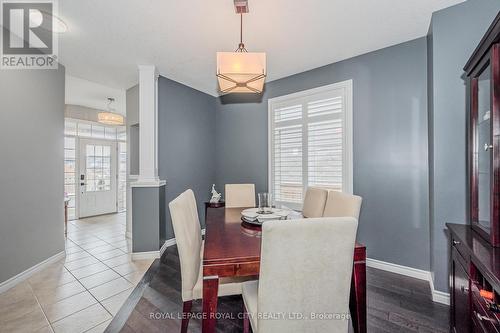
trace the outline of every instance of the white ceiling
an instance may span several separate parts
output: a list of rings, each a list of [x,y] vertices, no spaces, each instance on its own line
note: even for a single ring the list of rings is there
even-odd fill
[[[233,51],[239,42],[239,16],[234,13],[233,0],[59,0],[60,16],[67,24],[69,29],[60,39],[60,59],[67,69],[68,74],[104,84],[116,88],[128,88],[137,83],[137,64],[155,64],[162,75],[212,95],[217,95],[215,52],[220,51]],[[244,16],[244,41],[249,51],[263,51],[267,53],[268,81],[270,81],[426,35],[432,12],[459,3],[464,0],[255,0],[249,0],[250,13]]]
[[[107,110],[108,104],[107,98],[110,97],[116,99],[111,106],[114,110],[114,111],[126,116],[126,93],[124,89],[111,88],[107,86],[79,78],[68,75],[66,75],[65,84],[65,104],[72,105],[77,105],[100,110]]]

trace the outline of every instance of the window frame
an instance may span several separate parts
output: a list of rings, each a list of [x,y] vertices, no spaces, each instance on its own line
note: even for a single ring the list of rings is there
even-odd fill
[[[311,89],[301,91],[268,99],[268,190],[274,197],[273,188],[273,170],[274,122],[273,111],[276,105],[281,103],[289,102],[293,100],[303,100],[309,98],[314,95],[321,94],[328,94],[329,92],[341,90],[344,97],[345,107],[343,111],[343,121],[342,125],[343,133],[343,152],[342,187],[344,192],[353,194],[353,79],[343,81]],[[297,204],[285,202],[279,202],[297,210],[302,208],[302,204]],[[303,195],[308,185],[303,183]],[[302,170],[303,176],[307,173],[307,170]],[[302,156],[303,164],[307,157]],[[303,113],[302,120],[305,122]]]

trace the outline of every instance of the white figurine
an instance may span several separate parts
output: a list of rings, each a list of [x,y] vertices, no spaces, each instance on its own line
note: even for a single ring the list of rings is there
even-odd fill
[[[210,203],[218,203],[220,201],[221,197],[221,193],[218,193],[215,189],[215,184],[212,185],[212,191],[211,189],[212,196],[210,200]]]

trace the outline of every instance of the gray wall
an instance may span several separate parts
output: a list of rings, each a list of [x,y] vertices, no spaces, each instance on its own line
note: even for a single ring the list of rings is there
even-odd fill
[[[160,76],[158,90],[159,99],[158,111],[159,173],[160,179],[167,179],[166,200],[168,202],[190,187],[195,193],[197,199],[200,221],[204,225],[204,201],[209,200],[211,186],[215,181],[215,98],[211,96]],[[167,210],[166,237],[168,239],[174,236],[171,224],[170,214]]]
[[[65,68],[61,65],[58,70],[19,70],[1,71],[0,78],[0,265],[0,283],[14,276],[64,250],[64,220],[63,151]]]
[[[470,0],[464,3],[434,13],[428,38],[429,46],[432,50],[429,69],[429,87],[430,91],[429,110],[430,138],[429,142],[430,162],[430,195],[431,269],[434,275],[435,288],[442,291],[448,291],[448,264],[447,241],[445,230],[445,222],[466,223],[467,192],[466,181],[466,107],[467,103],[466,90],[462,68],[500,9],[500,0]]]
[[[140,160],[139,151],[139,85],[135,85],[126,91],[126,112],[127,136],[129,164],[129,174],[134,175],[139,175],[139,158]]]
[[[268,151],[267,124],[267,99],[274,97],[350,79],[353,79],[354,192],[364,197],[358,234],[358,239],[367,245],[368,257],[425,270],[429,269],[428,174],[427,163],[427,56],[426,37],[411,41],[268,83],[264,94],[260,101],[251,100],[257,96],[241,96],[229,95],[218,99],[216,104],[217,136],[216,172],[218,185],[221,190],[226,182],[255,182],[257,191],[267,190]]]
[[[132,225],[133,243],[132,252],[141,252],[158,251],[166,240],[165,235],[165,204],[165,185],[157,187],[132,187],[132,218],[134,222]]]

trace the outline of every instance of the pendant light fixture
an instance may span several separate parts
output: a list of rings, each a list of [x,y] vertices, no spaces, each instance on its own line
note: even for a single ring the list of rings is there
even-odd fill
[[[221,94],[234,93],[262,93],[266,76],[266,53],[256,53],[247,51],[243,42],[243,13],[248,13],[248,4],[246,0],[234,0],[236,13],[240,14],[240,42],[237,49],[233,52],[217,52],[217,77]]]
[[[115,99],[108,96],[107,101],[108,99],[107,111],[105,112],[99,112],[98,115],[98,122],[101,123],[109,125],[124,125],[124,117],[120,114],[116,113],[114,108],[111,107],[111,104],[114,103]]]

